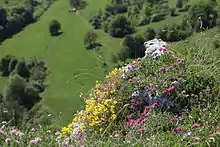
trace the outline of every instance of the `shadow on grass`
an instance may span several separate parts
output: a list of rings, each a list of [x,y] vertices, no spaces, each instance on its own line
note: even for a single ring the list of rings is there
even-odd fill
[[[52,36],[59,36],[63,34],[63,32],[58,32],[51,35]]]
[[[104,46],[104,44],[102,43],[96,43],[92,44],[86,47],[87,50],[91,50]]]

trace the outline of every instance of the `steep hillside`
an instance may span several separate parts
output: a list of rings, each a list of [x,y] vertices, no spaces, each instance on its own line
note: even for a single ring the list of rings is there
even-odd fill
[[[219,81],[220,77],[219,72],[219,52],[220,43],[217,47],[213,41],[208,41],[209,36],[217,36],[213,39],[219,39],[219,33],[216,29],[209,32],[194,35],[188,40],[174,45],[170,44],[166,49],[166,43],[161,41],[152,41],[145,44],[146,49],[146,57],[134,60],[124,67],[114,70],[108,74],[103,82],[97,82],[95,87],[90,91],[88,96],[83,97],[86,104],[85,108],[75,114],[71,123],[60,131],[56,128],[39,127],[31,128],[26,124],[25,130],[20,131],[16,129],[13,130],[4,123],[0,133],[3,134],[2,143],[13,145],[17,144],[14,138],[20,142],[20,145],[33,145],[46,146],[49,144],[55,146],[130,146],[218,146],[220,139],[220,132],[219,85]]]

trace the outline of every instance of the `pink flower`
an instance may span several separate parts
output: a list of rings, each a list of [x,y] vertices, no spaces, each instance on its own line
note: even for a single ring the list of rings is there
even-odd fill
[[[142,128],[140,129],[139,130],[140,133],[144,133],[144,128]]]
[[[1,128],[0,130],[0,135],[3,135],[4,133],[4,132]]]
[[[175,122],[177,119],[174,117],[173,117],[169,120]]]
[[[168,49],[164,47],[162,47],[158,50],[161,51],[168,51]]]
[[[17,132],[18,133],[16,129],[14,129],[10,131],[10,134],[13,135],[17,136]]]
[[[141,69],[142,67],[140,64],[137,68],[137,69]]]
[[[198,128],[199,126],[200,125],[196,123],[192,125],[192,128]]]
[[[137,101],[134,106],[136,107],[142,104],[138,101]]]
[[[143,88],[148,89],[150,88],[150,86],[146,86]]]
[[[159,68],[159,71],[163,71],[167,70],[163,67]]]
[[[150,115],[149,111],[148,113],[147,113],[144,112],[140,114],[145,117],[151,116]]]
[[[168,92],[167,89],[164,89],[162,92],[162,94],[166,94]]]
[[[39,137],[37,137],[29,142],[32,144],[39,144],[41,140]]]
[[[130,123],[128,121],[125,126],[127,128],[129,128],[130,127]]]
[[[181,127],[176,127],[175,130],[179,132],[183,130],[182,129]]]
[[[5,141],[6,144],[10,144],[11,140],[10,138],[6,138]]]
[[[182,63],[184,60],[184,58],[178,58],[175,60],[179,63],[177,64],[182,64]]]
[[[157,90],[154,86],[154,88],[152,88],[152,92],[155,92]]]
[[[197,141],[201,139],[199,138],[201,137],[195,136],[194,135],[193,140]]]
[[[179,135],[182,136],[184,135],[183,132],[179,132]]]
[[[142,118],[141,117],[136,120],[138,124],[142,121]]]
[[[160,106],[156,103],[155,103],[151,105],[151,108],[156,108],[154,107]]]
[[[168,93],[169,92],[174,90],[176,88],[172,87],[169,87],[171,88],[167,88]]]
[[[220,130],[220,126],[217,126],[216,129],[219,130]]]
[[[134,113],[132,113],[126,117],[129,119],[132,119],[134,115]]]
[[[130,82],[132,82],[132,79],[127,80]]]

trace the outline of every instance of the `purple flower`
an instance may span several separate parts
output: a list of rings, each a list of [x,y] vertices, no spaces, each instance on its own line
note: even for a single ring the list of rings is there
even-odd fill
[[[159,68],[159,71],[163,71],[167,70],[163,67]]]
[[[198,128],[199,126],[200,125],[196,123],[192,125],[192,128]]]
[[[148,86],[143,87],[146,89],[149,89],[151,87],[147,85]]]

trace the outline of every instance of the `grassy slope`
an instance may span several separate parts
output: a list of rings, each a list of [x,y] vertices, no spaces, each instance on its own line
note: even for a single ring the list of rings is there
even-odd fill
[[[0,47],[0,58],[6,54],[10,54],[22,57],[30,57],[37,56],[42,58],[47,62],[50,73],[48,80],[49,85],[45,93],[45,104],[50,107],[51,112],[55,113],[63,112],[61,115],[61,123],[68,123],[72,117],[72,113],[84,105],[83,104],[79,97],[79,92],[86,92],[95,85],[95,80],[101,80],[104,75],[103,71],[100,67],[100,62],[97,57],[97,53],[93,51],[88,51],[84,48],[83,41],[85,32],[91,28],[85,18],[89,17],[97,8],[102,7],[106,4],[107,0],[93,0],[93,2],[88,4],[87,8],[83,11],[78,12],[77,14],[68,12],[69,8],[68,0],[59,0],[53,4],[37,23],[30,25],[21,32],[12,38],[5,41]],[[99,40],[104,43],[104,47],[100,49],[105,52],[104,56],[109,57],[111,52],[114,52],[118,49],[119,43],[102,32],[98,31],[100,39]],[[52,18],[61,21],[63,34],[57,37],[51,37],[48,32],[48,25]]]

